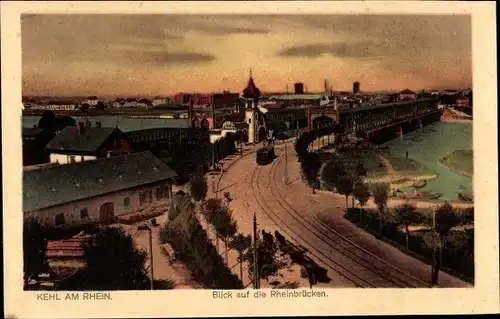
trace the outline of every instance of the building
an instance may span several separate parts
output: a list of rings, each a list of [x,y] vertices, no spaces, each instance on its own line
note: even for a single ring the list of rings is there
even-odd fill
[[[46,102],[46,109],[56,111],[60,110],[59,111],[63,110],[67,111],[74,110],[77,106],[74,100],[52,100]]]
[[[294,94],[304,94],[304,84],[302,83],[295,83],[294,86]]]
[[[115,108],[122,108],[124,107],[126,102],[125,99],[121,98],[119,98],[115,99],[112,103],[112,107]]]
[[[65,164],[85,161],[128,153],[131,151],[131,141],[126,135],[117,128],[110,128],[96,127],[86,126],[81,122],[76,126],[67,126],[59,133],[45,146],[45,150],[49,153],[50,162],[53,163]]]
[[[357,81],[353,83],[353,94],[357,94],[360,93],[360,83]]]
[[[324,94],[287,94],[283,95],[271,95],[268,97],[268,101],[280,102],[284,102],[290,106],[313,105],[318,106],[322,106],[326,105],[330,103],[329,97]]]
[[[403,101],[404,100],[415,100],[417,99],[417,95],[415,92],[408,89],[405,89],[399,93],[399,100]]]
[[[458,97],[455,103],[456,107],[470,107],[470,103],[469,98],[465,97]]]
[[[237,102],[238,102],[239,98],[239,94],[237,93],[232,93],[228,91],[223,91],[223,93],[217,93],[213,94],[212,101],[213,105],[217,108],[223,108],[234,107]]]
[[[133,98],[127,98],[125,101],[124,106],[122,107],[129,108],[133,108],[137,107],[137,99]]]
[[[136,104],[136,107],[139,108],[147,108],[152,106],[151,101],[150,101],[147,99],[139,99]]]
[[[98,104],[99,100],[96,96],[91,96],[87,98],[82,104],[87,103],[89,106],[94,107]]]
[[[23,166],[37,165],[50,162],[49,154],[44,148],[49,141],[53,138],[53,134],[47,133],[42,129],[34,127],[32,128],[26,128],[22,127],[22,137],[23,159]]]
[[[167,211],[169,202],[172,197],[172,180],[177,174],[163,162],[148,151],[83,162],[53,166],[23,172],[23,206],[24,218],[33,217],[48,226],[59,227],[106,222],[114,220],[115,216],[138,212],[162,206]]]
[[[153,107],[155,107],[159,105],[168,104],[171,102],[171,99],[167,97],[163,97],[157,96],[158,97],[154,97],[151,104],[152,104]]]

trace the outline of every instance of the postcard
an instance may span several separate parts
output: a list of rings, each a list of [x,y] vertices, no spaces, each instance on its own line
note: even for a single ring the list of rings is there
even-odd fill
[[[199,316],[488,313],[499,312],[496,56],[494,2],[344,2],[338,1],[212,2],[6,2],[2,2],[2,109],[5,312],[7,317],[26,318],[184,317]]]

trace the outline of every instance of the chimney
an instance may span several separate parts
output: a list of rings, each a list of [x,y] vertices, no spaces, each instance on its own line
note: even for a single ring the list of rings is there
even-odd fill
[[[96,127],[101,128],[102,126],[101,122],[96,122]]]

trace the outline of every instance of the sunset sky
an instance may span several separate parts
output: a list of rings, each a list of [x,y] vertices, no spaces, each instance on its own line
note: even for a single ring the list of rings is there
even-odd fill
[[[189,15],[22,15],[23,95],[95,95],[99,96],[164,95],[180,92],[213,92],[225,90],[241,92],[246,84],[250,67],[258,87],[263,91],[284,91],[287,84],[291,90],[295,81],[303,82],[310,91],[322,91],[324,78],[329,81],[334,90],[351,90],[353,81],[360,81],[362,91],[413,89],[430,89],[470,87],[472,82],[471,25],[469,16],[449,16],[287,15],[216,15],[209,16]]]

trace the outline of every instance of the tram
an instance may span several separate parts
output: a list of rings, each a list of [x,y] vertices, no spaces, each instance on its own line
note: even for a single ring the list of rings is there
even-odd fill
[[[275,157],[274,140],[272,139],[268,139],[264,142],[264,146],[257,151],[256,161],[258,165],[265,165],[269,164],[273,161],[276,156]]]

